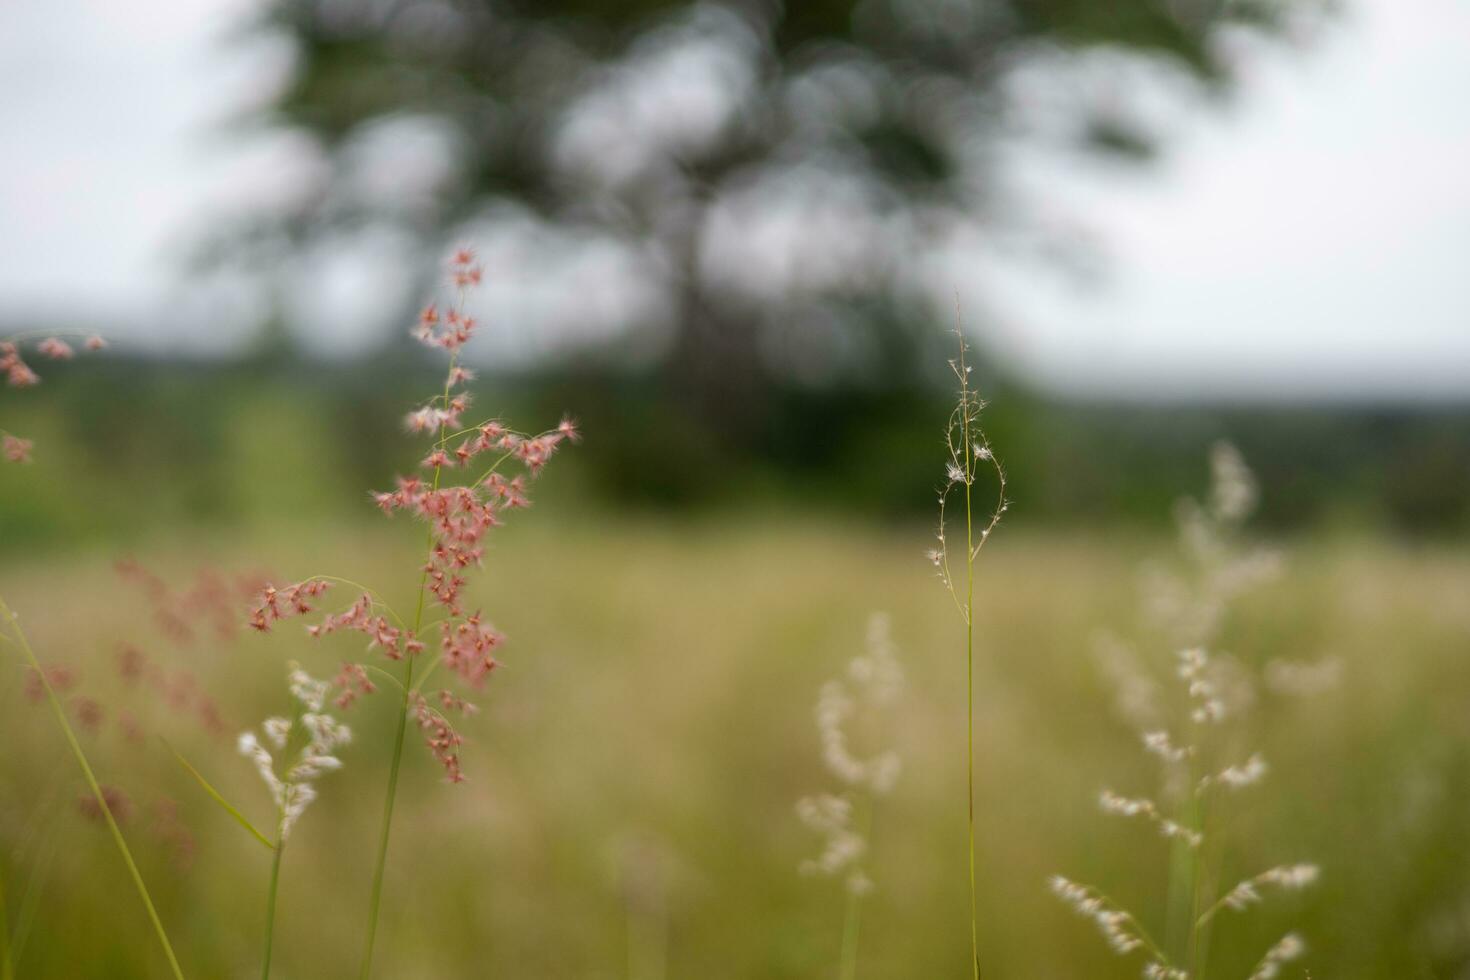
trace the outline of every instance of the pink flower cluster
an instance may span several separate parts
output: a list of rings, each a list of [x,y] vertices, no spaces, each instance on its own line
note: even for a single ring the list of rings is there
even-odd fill
[[[152,818],[149,828],[157,841],[170,851],[176,867],[185,871],[192,863],[197,847],[194,836],[181,820],[177,802],[168,798],[159,798],[151,808]],[[119,786],[105,785],[100,787],[103,802],[115,821],[120,825],[132,822],[136,808],[131,798]],[[95,795],[88,793],[78,796],[76,803],[78,812],[87,819],[99,823],[103,821],[103,810]]]
[[[199,627],[208,625],[217,640],[232,641],[238,633],[241,610],[247,600],[255,598],[266,584],[264,576],[255,573],[230,575],[205,567],[196,572],[193,585],[181,591],[172,588],[161,578],[133,558],[124,558],[115,564],[115,570],[121,578],[140,587],[152,604],[155,623],[164,634],[181,646],[196,642]]]
[[[330,589],[329,582],[318,580],[309,580],[280,589],[267,583],[259,595],[259,604],[252,613],[248,624],[254,629],[261,632],[269,632],[272,625],[277,621],[313,611],[312,601]]]
[[[416,723],[425,734],[426,744],[434,758],[444,767],[448,782],[457,783],[464,781],[457,751],[464,741],[449,722],[444,713],[432,707],[422,694],[415,692],[410,697],[411,706]],[[469,714],[475,710],[474,706],[446,691],[439,691],[439,699],[445,711],[456,711],[461,714]]]
[[[58,666],[46,666],[45,671],[45,678],[58,695],[68,692],[77,684],[77,677],[74,671],[69,668]],[[34,669],[26,672],[24,695],[31,704],[40,704],[46,697],[45,686],[40,675]]]
[[[130,643],[120,643],[116,653],[116,665],[119,678],[131,689],[142,683],[174,713],[194,715],[203,729],[211,735],[223,736],[229,727],[221,716],[217,702],[202,689],[194,675],[187,670],[166,671],[162,666],[152,662],[142,650]],[[118,711],[117,724],[126,739],[137,742],[142,738],[143,730],[136,718],[128,711]]]
[[[34,444],[31,440],[22,438],[6,433],[3,438],[3,454],[8,461],[18,463],[30,462],[30,454]]]
[[[424,645],[409,631],[393,626],[386,616],[375,614],[376,606],[371,597],[365,593],[343,613],[327,615],[319,624],[308,627],[308,633],[315,638],[341,630],[357,631],[369,636],[369,648],[379,647],[390,660],[401,660],[405,654],[412,656],[422,652]]]
[[[421,465],[429,474],[399,477],[393,490],[373,493],[373,501],[388,516],[402,511],[429,525],[429,548],[421,569],[423,587],[448,614],[439,624],[439,648],[434,658],[477,690],[497,667],[496,652],[505,640],[477,611],[467,614],[461,600],[469,571],[482,565],[488,531],[501,525],[504,512],[529,506],[526,479],[536,477],[562,445],[579,439],[575,422],[565,418],[553,429],[534,436],[520,434],[495,419],[464,425],[471,398],[458,388],[473,379],[473,373],[458,363],[478,324],[464,312],[465,292],[480,282],[482,273],[471,251],[461,249],[450,262],[450,281],[460,292],[455,308],[444,311],[432,304],[423,310],[410,332],[425,345],[449,353],[450,361],[443,391],[407,414],[404,425],[412,433],[431,433],[435,440]],[[345,629],[361,632],[392,661],[422,653],[425,644],[383,605],[371,594],[363,594],[345,611],[328,616],[308,630],[315,637]],[[415,690],[409,696],[408,706],[422,731],[429,749],[454,783],[462,780],[458,752],[462,741],[444,715]],[[282,589],[266,589],[250,623],[258,630],[268,631],[276,621],[307,612],[327,586],[323,581],[307,581]],[[338,706],[344,708],[375,689],[361,664],[347,663],[337,675]],[[439,694],[444,710],[464,713],[473,707],[446,691]],[[489,454],[493,461],[476,472],[476,461]],[[525,471],[511,477],[500,470],[509,465]],[[457,472],[471,471],[460,480]]]
[[[468,684],[477,689],[483,687],[484,681],[498,665],[493,653],[504,641],[503,635],[481,620],[480,613],[476,613],[458,621],[450,620],[441,624],[441,650],[444,664],[462,677]]]
[[[0,341],[0,371],[10,386],[21,388],[34,386],[40,382],[40,376],[27,364],[22,355],[20,344],[15,340]],[[30,462],[30,453],[33,447],[32,441],[0,430],[0,452],[10,462],[23,463]],[[75,355],[74,348],[59,337],[48,337],[35,344],[35,351],[42,356],[55,360],[67,360]],[[100,350],[106,344],[100,337],[92,336],[84,343],[88,351]]]
[[[0,342],[0,371],[5,372],[7,383],[13,387],[29,387],[39,383],[41,379],[22,358],[18,347],[14,342]]]
[[[129,822],[133,814],[133,803],[125,792],[116,786],[105,785],[100,787],[102,801],[117,823],[122,824]],[[102,805],[94,795],[88,793],[77,797],[78,811],[87,819],[100,822],[103,818]]]
[[[365,666],[356,663],[344,662],[333,683],[341,692],[334,702],[337,707],[344,710],[352,706],[359,697],[369,695],[376,691],[376,686],[369,680]]]

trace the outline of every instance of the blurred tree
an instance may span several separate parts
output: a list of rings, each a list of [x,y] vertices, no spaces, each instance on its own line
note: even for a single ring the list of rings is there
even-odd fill
[[[262,247],[253,254],[291,257],[343,233],[386,227],[411,242],[425,268],[472,224],[506,222],[550,236],[562,254],[591,249],[644,299],[632,326],[682,404],[728,434],[759,425],[772,379],[913,381],[922,364],[944,362],[931,348],[936,266],[945,249],[1025,220],[998,181],[1006,143],[1024,135],[1134,158],[1147,155],[1159,136],[1138,90],[1139,71],[1208,93],[1228,90],[1234,37],[1287,33],[1320,10],[1318,0],[512,0],[278,0],[263,21],[295,49],[291,67],[266,116],[270,123],[309,137],[323,164],[307,191],[251,216],[245,241]],[[403,159],[416,146],[430,159]],[[535,273],[558,275],[550,261]]]

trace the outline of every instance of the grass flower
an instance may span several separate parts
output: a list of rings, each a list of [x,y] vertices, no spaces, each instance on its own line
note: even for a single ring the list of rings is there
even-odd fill
[[[76,355],[75,349],[60,336],[19,335],[0,339],[0,373],[9,387],[18,388],[33,387],[41,382],[41,378],[26,359],[26,346],[30,346],[35,355],[51,360],[70,360]],[[0,428],[0,456],[11,463],[29,463],[34,442]],[[105,344],[100,337],[87,337],[83,345],[86,351],[100,350]]]
[[[1277,866],[1241,882],[1216,897],[1207,863],[1224,860],[1223,820],[1212,819],[1228,797],[1264,782],[1270,768],[1260,752],[1235,760],[1228,756],[1241,737],[1227,730],[1253,699],[1252,683],[1226,660],[1209,652],[1231,600],[1248,586],[1266,578],[1278,564],[1274,554],[1242,547],[1236,539],[1258,500],[1254,480],[1237,452],[1222,444],[1211,453],[1212,489],[1206,504],[1184,503],[1179,507],[1180,529],[1188,575],[1168,578],[1156,572],[1150,582],[1151,607],[1160,622],[1187,645],[1176,655],[1171,712],[1164,704],[1166,687],[1137,677],[1138,667],[1117,643],[1109,644],[1106,664],[1121,684],[1120,703],[1126,717],[1147,725],[1140,733],[1144,752],[1155,759],[1161,770],[1159,801],[1102,790],[1098,801],[1104,814],[1149,821],[1172,846],[1169,885],[1170,927],[1162,944],[1152,939],[1135,916],[1121,910],[1094,889],[1057,877],[1051,890],[1076,911],[1095,919],[1113,951],[1121,955],[1143,952],[1143,977],[1183,980],[1204,975],[1209,963],[1210,929],[1223,910],[1242,911],[1262,902],[1266,890],[1297,891],[1314,884],[1319,872],[1314,864]],[[1302,942],[1293,933],[1267,952],[1250,979],[1275,977],[1282,964],[1302,954]]]
[[[247,731],[238,736],[238,751],[250,760],[271,794],[276,814],[272,869],[267,901],[267,915],[263,959],[263,978],[269,978],[272,959],[275,915],[283,850],[292,830],[310,804],[317,799],[316,782],[327,773],[340,769],[342,764],[337,751],[351,742],[351,729],[325,710],[330,685],[309,675],[294,662],[288,666],[288,689],[296,704],[293,718],[273,717],[264,720],[259,731]]]
[[[947,460],[945,466],[945,481],[938,497],[939,512],[936,548],[928,553],[963,620],[965,628],[967,711],[966,750],[968,813],[968,863],[973,980],[980,979],[979,936],[976,875],[974,757],[974,566],[979,554],[1007,510],[1005,473],[979,425],[984,403],[973,386],[963,336],[958,336],[958,357],[949,363],[958,385],[958,401],[946,429]],[[946,511],[951,497],[959,497],[963,502],[965,537],[962,557],[956,557],[950,541]],[[980,518],[974,488],[981,471],[992,471],[996,484],[995,504],[988,517]],[[964,567],[963,583],[957,582],[955,564]]]
[[[446,689],[428,697],[425,684],[441,667],[475,691],[482,688],[499,665],[498,654],[506,640],[480,609],[467,608],[466,586],[484,558],[487,534],[503,524],[505,513],[529,506],[528,480],[537,477],[558,449],[580,438],[576,425],[568,419],[537,435],[518,433],[498,420],[466,421],[472,398],[460,388],[474,377],[458,360],[480,325],[464,311],[466,294],[483,276],[472,252],[462,249],[450,261],[449,280],[456,290],[456,303],[443,311],[436,303],[425,307],[409,332],[424,345],[449,355],[442,391],[408,411],[403,422],[408,432],[432,437],[416,474],[398,477],[393,488],[372,493],[372,500],[386,516],[405,515],[423,524],[425,531],[424,557],[418,566],[419,582],[412,615],[400,615],[374,590],[337,576],[316,576],[284,586],[267,585],[259,594],[249,625],[259,632],[269,632],[280,621],[319,612],[328,590],[341,586],[353,590],[353,602],[307,626],[313,638],[353,632],[366,638],[366,651],[403,667],[393,673],[376,663],[350,661],[336,674],[337,704],[344,709],[376,689],[368,674],[388,680],[399,699],[360,970],[363,980],[371,974],[405,736],[410,724],[417,725],[427,749],[452,784],[464,780],[459,750],[464,741],[449,717],[468,713],[473,707]],[[426,628],[425,615],[431,605],[440,607],[440,618]]]
[[[876,800],[892,791],[902,765],[897,753],[888,749],[862,759],[851,750],[849,727],[894,700],[902,691],[905,678],[896,658],[887,617],[876,613],[869,621],[865,652],[849,662],[845,675],[821,686],[814,715],[827,769],[845,788],[841,794],[825,793],[801,798],[795,807],[799,821],[822,837],[822,849],[817,857],[801,862],[801,873],[842,879],[847,894],[840,975],[845,980],[855,976],[860,922],[860,900],[874,888],[865,865]]]

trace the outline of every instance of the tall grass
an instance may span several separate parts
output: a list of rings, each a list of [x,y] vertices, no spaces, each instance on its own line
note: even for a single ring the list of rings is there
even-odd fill
[[[838,975],[841,980],[853,980],[857,973],[862,901],[875,887],[867,869],[874,818],[878,800],[892,791],[902,764],[895,750],[880,750],[865,758],[854,754],[848,729],[861,719],[872,723],[871,716],[899,696],[905,679],[897,661],[887,616],[874,613],[868,624],[865,652],[849,662],[843,676],[823,684],[814,711],[826,769],[845,788],[840,792],[803,797],[796,806],[799,819],[824,839],[821,855],[800,865],[803,873],[840,878],[846,893]]]
[[[975,809],[975,709],[974,690],[975,668],[975,621],[974,568],[979,554],[1007,509],[1005,472],[979,425],[984,405],[972,383],[972,366],[967,363],[967,349],[963,335],[957,332],[958,356],[949,363],[958,385],[958,401],[946,429],[947,460],[943,487],[939,494],[938,547],[930,554],[965,626],[966,700],[967,831],[971,948],[974,980],[981,976],[976,868]],[[962,564],[964,575],[962,588],[956,581],[946,515],[949,498],[957,493],[962,497],[965,539]],[[980,515],[974,488],[981,470],[993,473],[996,485],[994,506],[985,517]]]
[[[397,705],[366,914],[359,976],[364,980],[372,975],[407,733],[412,722],[424,733],[426,746],[452,784],[464,780],[459,750],[463,740],[449,715],[473,712],[474,706],[446,688],[426,697],[425,685],[441,666],[478,691],[498,666],[497,654],[505,638],[477,611],[466,611],[462,602],[468,574],[482,564],[487,533],[500,525],[504,514],[529,505],[524,476],[506,477],[502,468],[517,464],[534,478],[560,446],[579,437],[570,419],[536,436],[517,433],[493,418],[466,425],[471,398],[463,389],[474,377],[460,362],[460,354],[479,326],[466,310],[467,293],[480,282],[482,272],[470,250],[460,250],[450,262],[449,279],[456,291],[455,303],[442,314],[436,305],[426,306],[412,332],[426,346],[449,354],[443,390],[405,417],[408,430],[434,437],[421,466],[430,475],[398,478],[396,489],[372,494],[384,514],[407,512],[426,524],[412,617],[405,618],[375,589],[341,576],[317,574],[282,588],[267,587],[250,620],[256,629],[266,633],[279,621],[312,613],[326,591],[341,585],[360,593],[350,608],[323,618],[308,630],[316,638],[339,632],[357,632],[369,638],[368,648],[403,666],[399,675],[374,664],[347,661],[337,679],[339,708],[349,708],[360,696],[377,690],[368,674],[383,678],[394,687]],[[430,654],[424,634],[438,631],[438,650]],[[431,603],[439,608],[440,619],[425,622]],[[307,705],[311,717],[321,717],[318,706]],[[416,668],[421,657],[429,662],[421,671]],[[474,474],[455,479],[457,470]]]
[[[35,653],[18,618],[4,599],[0,597],[0,620],[5,625],[0,640],[19,651],[41,686],[72,754],[82,772],[93,799],[125,864],[134,887],[146,911],[153,930],[164,951],[171,972],[175,980],[183,980],[183,972],[152,898],[114,815],[110,803],[98,781],[54,687],[49,673]]]
[[[1150,583],[1150,607],[1165,636],[1187,644],[1174,655],[1173,688],[1157,699],[1152,692],[1163,690],[1146,677],[1130,682],[1134,692],[1148,692],[1128,702],[1144,750],[1161,769],[1158,797],[1128,796],[1103,788],[1098,799],[1103,813],[1151,824],[1169,848],[1167,916],[1162,934],[1148,929],[1141,916],[1127,911],[1100,889],[1056,875],[1050,883],[1055,895],[1097,926],[1111,949],[1121,955],[1142,954],[1144,976],[1153,980],[1206,980],[1212,963],[1211,942],[1218,917],[1260,903],[1269,891],[1301,891],[1319,877],[1316,865],[1294,864],[1275,866],[1224,889],[1220,883],[1230,844],[1229,825],[1238,799],[1264,780],[1270,768],[1260,751],[1245,753],[1246,731],[1238,723],[1255,702],[1254,680],[1238,660],[1212,650],[1234,598],[1275,573],[1276,556],[1241,542],[1241,531],[1256,503],[1257,489],[1249,471],[1234,448],[1220,443],[1211,454],[1212,487],[1205,504],[1184,501],[1179,510],[1183,573],[1155,572]],[[1306,951],[1302,937],[1291,931],[1266,950],[1248,978],[1266,980]],[[1114,669],[1130,655],[1116,643],[1111,647]],[[1141,670],[1135,660],[1123,672]]]

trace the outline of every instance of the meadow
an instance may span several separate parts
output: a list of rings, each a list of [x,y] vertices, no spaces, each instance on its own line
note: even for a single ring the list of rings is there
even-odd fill
[[[805,511],[659,520],[539,507],[498,532],[483,573],[469,588],[510,639],[476,716],[463,723],[465,783],[453,786],[416,743],[407,751],[377,967],[387,977],[813,978],[836,975],[845,901],[839,882],[798,873],[819,843],[793,814],[798,798],[830,787],[811,711],[819,686],[861,648],[870,611],[886,611],[908,684],[879,739],[903,756],[903,774],[874,814],[858,976],[923,978],[968,975],[963,628],[924,554],[931,532],[923,524],[847,522]],[[1264,689],[1240,723],[1272,768],[1232,812],[1225,875],[1304,859],[1322,868],[1317,887],[1220,920],[1209,976],[1241,978],[1287,928],[1301,933],[1310,951],[1283,975],[1339,978],[1464,977],[1470,957],[1470,556],[1462,550],[1346,535],[1285,541],[1282,575],[1230,605],[1219,647],[1252,668],[1284,659],[1336,663],[1335,681],[1304,697]],[[1117,689],[1097,651],[1105,634],[1123,639],[1167,683],[1174,651],[1140,613],[1141,570],[1176,554],[1171,537],[1132,530],[1038,531],[1015,513],[976,566],[976,822],[980,944],[986,977],[1137,977],[1140,962],[1115,956],[1046,886],[1054,872],[1098,885],[1145,918],[1162,916],[1168,847],[1148,828],[1099,814],[1098,791],[1149,792],[1157,775],[1117,707]],[[102,782],[127,794],[123,826],[190,977],[245,977],[257,974],[269,854],[209,800],[168,751],[171,744],[256,822],[268,822],[271,804],[234,737],[285,706],[284,663],[293,657],[319,677],[361,653],[361,636],[310,638],[292,622],[261,638],[236,621],[184,635],[158,620],[146,587],[117,573],[115,552],[7,554],[0,587],[46,661],[74,669],[78,693],[97,700],[101,720],[81,738]],[[164,976],[163,959],[104,827],[84,811],[85,788],[49,713],[26,698],[26,670],[8,659],[0,686],[7,748],[0,763],[0,878],[20,948],[16,976]],[[351,709],[356,738],[293,837],[281,882],[275,974],[282,978],[349,976],[359,949],[394,701],[382,691]],[[263,574],[294,581],[321,571],[322,556],[410,602],[419,536],[398,523],[318,522],[156,535],[132,557],[181,596],[210,568],[226,583]],[[130,683],[119,671],[119,645],[132,644],[163,683]]]

